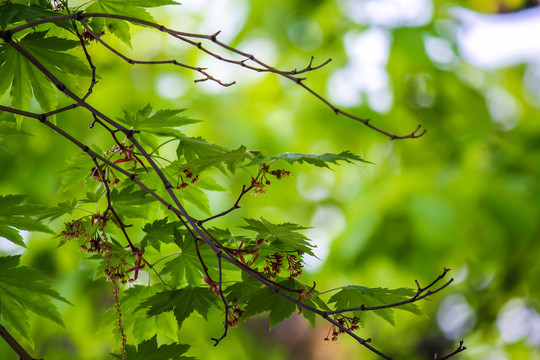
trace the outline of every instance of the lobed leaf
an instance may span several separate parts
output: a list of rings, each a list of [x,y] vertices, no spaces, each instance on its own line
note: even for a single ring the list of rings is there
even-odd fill
[[[25,201],[26,195],[8,195],[4,196],[0,195],[0,236],[18,245],[25,247],[22,236],[19,234],[19,230],[34,231],[49,233],[54,233],[51,229],[33,217],[41,212],[42,208],[36,205],[26,203]]]
[[[165,344],[158,347],[157,340],[157,335],[154,335],[151,339],[144,341],[137,346],[131,345],[126,345],[126,360],[167,360],[171,359],[175,360],[190,359],[194,358],[181,356],[183,354],[189,349],[189,345],[175,343],[173,344]],[[123,359],[122,354],[110,354],[118,359]]]
[[[336,164],[340,161],[349,163],[362,162],[370,163],[349,151],[344,151],[337,154],[326,153],[321,155],[308,154],[294,153],[288,152],[277,155],[269,156],[264,156],[260,153],[258,153],[257,157],[250,163],[247,166],[255,165],[267,162],[279,160],[284,160],[291,164],[297,162],[301,164],[305,162],[316,166],[329,168],[328,163]]]
[[[416,293],[413,289],[405,288],[394,289],[380,288],[372,288],[363,286],[349,285],[344,288],[330,298],[329,303],[335,303],[335,309],[343,309],[363,306],[372,307],[391,304],[407,300],[413,297]],[[395,325],[393,313],[393,308],[374,310],[373,312],[391,324]],[[416,304],[410,303],[395,308],[413,313],[417,315],[423,314]],[[362,319],[366,311],[354,311],[354,313]]]
[[[28,322],[27,311],[31,311],[39,315],[49,319],[63,326],[64,324],[56,307],[51,302],[51,298],[70,303],[45,283],[45,278],[41,273],[34,269],[26,266],[19,266],[20,256],[8,256],[6,257],[0,257],[0,294],[1,314],[2,318],[28,340],[31,341]]]
[[[151,297],[142,302],[138,309],[149,308],[147,312],[147,316],[153,316],[168,311],[172,311],[180,328],[184,320],[196,311],[206,319],[209,310],[211,306],[217,305],[217,297],[214,293],[210,292],[206,289],[198,287],[188,286],[178,290],[166,290]]]

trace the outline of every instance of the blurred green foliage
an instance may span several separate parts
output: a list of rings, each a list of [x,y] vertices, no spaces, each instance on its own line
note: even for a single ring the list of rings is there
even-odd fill
[[[176,9],[152,9],[153,18],[177,30],[211,33],[224,28],[222,36],[234,46],[247,49],[281,69],[304,68],[312,55],[321,62],[330,57],[334,60],[322,69],[308,74],[308,84],[326,96],[334,90],[330,85],[333,74],[354,61],[354,53],[346,50],[346,39],[374,29],[382,31],[389,42],[388,60],[382,63],[392,104],[382,111],[371,103],[366,92],[348,110],[398,134],[406,134],[420,124],[429,131],[421,139],[392,141],[355,122],[339,117],[305,91],[272,75],[253,74],[211,61],[193,48],[184,47],[146,28],[132,27],[133,50],[108,35],[107,40],[138,59],[176,58],[209,66],[210,72],[226,81],[237,80],[237,85],[221,89],[209,83],[193,84],[198,75],[171,66],[129,66],[96,44],[90,46],[100,77],[89,103],[121,119],[124,110],[135,112],[150,102],[154,108],[186,108],[187,116],[203,121],[189,127],[189,136],[199,136],[232,149],[242,145],[275,153],[337,153],[347,149],[375,164],[345,165],[328,170],[291,165],[292,177],[269,187],[266,195],[246,197],[233,217],[215,223],[232,227],[243,225],[242,217],[264,218],[277,223],[286,221],[315,227],[310,234],[320,248],[330,248],[303,281],[316,280],[318,290],[351,284],[378,287],[414,287],[414,279],[426,285],[448,266],[457,282],[443,292],[417,305],[429,316],[423,319],[404,312],[395,312],[395,328],[369,313],[367,326],[359,332],[395,358],[428,359],[435,352],[446,352],[456,347],[456,339],[464,338],[468,350],[459,356],[464,359],[532,359],[540,356],[539,325],[540,265],[540,132],[539,101],[524,84],[527,64],[488,71],[476,68],[461,59],[452,33],[457,25],[447,10],[456,4],[488,13],[498,11],[503,2],[507,9],[519,9],[524,1],[434,1],[432,14],[423,24],[380,27],[355,22],[346,3],[338,0],[251,2],[243,1],[199,2],[189,0]],[[68,244],[56,249],[59,241],[46,234],[32,234],[21,262],[44,271],[57,291],[76,306],[58,303],[66,328],[30,315],[36,354],[45,359],[104,359],[111,350],[113,328],[100,325],[112,303],[111,286],[102,279],[93,282],[94,273],[76,246]],[[371,359],[376,357],[347,338],[339,344],[323,344],[329,326],[323,323],[313,332],[306,320],[294,317],[268,332],[268,319],[250,320],[235,330],[215,349],[210,339],[221,331],[222,313],[210,312],[207,321],[196,317],[187,319],[175,340],[193,345],[186,355],[204,359]],[[80,151],[35,121],[25,120],[21,129],[33,136],[13,136],[0,131],[0,194],[28,194],[31,201],[47,206],[57,205],[50,200],[71,201],[71,192],[60,193],[62,168]],[[81,109],[60,115],[56,121],[79,137],[104,148],[109,147],[102,132],[87,131],[92,119]],[[249,177],[220,178],[220,184],[232,192],[209,194],[213,214],[228,208]],[[503,91],[516,107],[506,127],[490,109],[490,90]],[[454,54],[446,64],[432,60],[426,51],[426,37],[443,39]],[[2,359],[16,359],[4,342],[0,343]],[[49,227],[61,230],[64,217],[50,222]],[[0,100],[3,105],[10,101],[7,93]],[[388,95],[376,92],[374,101]],[[351,87],[342,80],[336,86]]]

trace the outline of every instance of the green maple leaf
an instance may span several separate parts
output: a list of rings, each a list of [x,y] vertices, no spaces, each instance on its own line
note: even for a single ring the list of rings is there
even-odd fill
[[[211,306],[217,305],[217,301],[218,297],[207,289],[198,287],[188,286],[181,289],[164,291],[153,296],[147,299],[140,304],[139,308],[149,308],[147,312],[147,316],[154,316],[168,311],[172,311],[180,328],[184,320],[196,311],[206,319],[209,310]]]
[[[0,194],[0,236],[18,245],[25,247],[22,236],[19,234],[19,230],[34,231],[49,233],[54,233],[51,229],[32,217],[37,215],[42,211],[41,207],[31,204],[25,202],[26,195],[11,195],[1,196]]]
[[[89,183],[91,178],[92,170],[95,166],[92,160],[92,158],[85,153],[80,153],[67,159],[65,167],[57,173],[60,177],[60,192],[65,192],[69,190],[74,186],[81,183]],[[100,154],[104,152],[100,149],[93,147],[93,150]]]
[[[77,204],[78,204],[76,198],[71,201],[61,202],[57,204],[57,206],[49,208],[43,210],[38,217],[39,220],[47,219],[47,218],[51,221],[65,214],[71,214],[78,207]]]
[[[240,299],[240,301],[246,301],[246,306],[242,315],[244,319],[263,312],[269,312],[270,330],[295,312],[297,308],[295,304],[277,294],[272,289],[265,287],[247,295]],[[287,279],[278,283],[289,288],[296,288],[294,280]],[[288,294],[294,298],[298,296],[298,293]]]
[[[314,246],[309,243],[309,239],[297,231],[308,229],[305,227],[291,223],[273,224],[261,217],[261,220],[259,220],[244,218],[244,219],[249,225],[240,227],[257,232],[257,238],[267,238],[271,245],[275,250],[269,249],[272,251],[280,251],[287,250],[300,251],[314,256],[312,249]]]
[[[143,239],[141,243],[141,248],[146,248],[148,243],[157,250],[159,251],[161,247],[161,243],[170,243],[173,239],[173,230],[178,228],[182,226],[179,221],[172,222],[168,222],[168,217],[164,217],[166,218],[156,220],[152,223],[147,223],[143,228],[143,230],[146,234]]]
[[[350,285],[345,287],[340,291],[332,296],[328,302],[335,303],[335,309],[343,309],[362,306],[371,307],[391,304],[410,299],[415,295],[416,291],[408,288],[391,289],[381,288],[373,288],[354,285]],[[391,324],[395,325],[394,320],[393,307],[386,309],[374,310],[373,312]],[[414,303],[410,303],[395,308],[413,313],[418,315],[422,314],[421,310]],[[365,317],[365,311],[354,311],[353,313],[361,319]]]
[[[156,22],[152,17],[144,8],[164,6],[165,5],[179,5],[178,3],[170,0],[94,0],[92,4],[86,8],[86,13],[106,13],[127,16],[152,22]],[[107,29],[125,43],[131,46],[131,40],[128,22],[120,20],[101,18],[93,18],[91,24],[95,32],[99,34],[107,27]]]
[[[11,87],[11,106],[18,109],[27,109],[33,96],[44,111],[50,111],[56,108],[58,102],[56,89],[47,77],[36,68],[22,55],[6,43],[2,43],[0,47],[0,86],[0,96]],[[78,89],[78,82],[70,75],[90,76],[90,69],[76,57],[66,52],[80,43],[80,42],[47,35],[46,31],[29,33],[19,40],[18,44],[35,58],[56,77],[72,90]],[[19,124],[22,116],[16,115]]]
[[[48,286],[45,282],[45,277],[41,273],[34,269],[26,266],[19,266],[20,256],[10,256],[6,257],[0,257],[0,305],[1,317],[29,341],[31,342],[27,312],[30,311],[49,319],[63,326],[64,325],[60,315],[56,308],[51,302],[51,298],[63,301],[69,304],[69,302]]]
[[[126,346],[126,358],[129,360],[167,360],[174,359],[172,360],[193,359],[192,357],[188,357],[180,356],[189,349],[189,345],[175,343],[166,345],[157,346],[157,335],[154,335],[151,339],[144,341],[137,346],[129,345]],[[118,359],[122,359],[122,354],[111,354]]]
[[[340,161],[349,163],[362,162],[370,163],[349,151],[344,151],[337,154],[326,153],[321,155],[294,153],[289,152],[276,155],[263,157],[261,153],[257,153],[257,157],[251,162],[247,166],[255,165],[271,161],[280,160],[284,160],[291,164],[297,162],[301,164],[306,163],[321,167],[329,168],[328,164],[336,164]]]
[[[124,117],[117,120],[133,129],[141,132],[134,135],[137,140],[153,149],[157,148],[157,144],[155,140],[155,136],[161,136],[179,138],[186,137],[183,133],[176,128],[199,122],[199,120],[190,119],[182,114],[186,109],[165,109],[154,112],[152,106],[149,104],[143,108],[134,113],[132,112],[124,111]]]
[[[6,25],[15,23],[19,21],[23,21],[27,23],[37,20],[41,19],[50,18],[61,15],[61,14],[52,11],[46,10],[41,7],[32,5],[28,6],[20,4],[10,3],[4,4],[0,5],[0,29],[4,29],[8,26]]]
[[[173,232],[175,242],[181,251],[174,259],[166,263],[162,271],[165,274],[170,274],[177,285],[184,279],[191,285],[200,284],[204,274],[196,249],[195,243],[193,239],[190,235],[183,235],[174,227]],[[202,242],[198,244],[201,257],[203,258],[208,269],[211,275],[216,274],[218,267],[217,259],[212,250]]]
[[[221,146],[208,142],[200,137],[179,137],[180,141],[176,151],[177,151],[177,157],[180,159],[183,155],[187,163],[200,158],[214,156],[228,152],[229,150]]]
[[[111,202],[120,216],[124,216],[138,218],[146,218],[148,210],[148,204],[156,200],[142,189],[137,188],[136,189],[134,183],[123,188],[119,192],[117,189],[113,189],[110,196]]]
[[[156,294],[159,291],[163,290],[163,284],[157,284],[150,286],[136,285],[122,292],[124,293],[120,300],[121,310],[124,315],[122,322],[124,328],[126,332],[131,332],[135,341],[139,342],[150,338],[156,334],[162,338],[169,338],[174,340],[177,336],[177,325],[172,313],[164,313],[148,318],[145,312],[137,310],[141,301]],[[114,304],[107,312],[99,331],[100,334],[111,334],[111,329],[116,329],[117,325],[118,317]],[[120,338],[118,331],[113,331],[116,337]]]
[[[176,169],[188,169],[192,172],[197,174],[208,168],[216,167],[225,174],[224,165],[233,174],[237,168],[244,160],[252,158],[252,153],[247,150],[245,146],[241,146],[235,150],[230,150],[215,144],[207,142],[199,137],[196,138],[182,137],[177,148],[177,153],[178,161],[176,161],[170,166]]]

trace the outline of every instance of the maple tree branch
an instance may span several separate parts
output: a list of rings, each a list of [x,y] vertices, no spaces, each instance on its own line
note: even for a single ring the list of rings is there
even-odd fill
[[[465,341],[461,340],[460,341],[457,349],[451,353],[439,359],[437,356],[435,353],[434,360],[444,360],[450,358],[467,349],[468,348],[463,345]]]
[[[30,356],[26,351],[12,336],[0,323],[0,335],[5,341],[14,351],[14,352],[19,356],[20,360],[39,360]]]
[[[182,205],[174,192],[171,184],[152,158],[134,137],[136,130],[128,129],[110,118],[85,101],[95,84],[91,84],[89,90],[83,98],[77,96],[70,90],[36,59],[12,39],[12,35],[25,29],[41,24],[58,21],[69,20],[79,21],[84,26],[82,19],[93,17],[110,18],[124,20],[149,26],[170,34],[195,46],[210,55],[222,61],[231,62],[255,71],[265,71],[275,73],[295,82],[312,94],[328,106],[336,113],[361,122],[365,125],[393,139],[413,138],[422,136],[426,131],[419,133],[420,127],[408,135],[402,136],[397,136],[380,129],[370,124],[368,119],[363,119],[338,109],[323,97],[302,82],[306,79],[294,77],[294,75],[317,69],[327,64],[329,60],[318,66],[312,66],[313,57],[307,67],[301,70],[282,71],[267,65],[250,54],[244,53],[216,39],[218,33],[211,35],[203,35],[177,32],[147,21],[113,14],[92,14],[78,13],[39,20],[19,26],[10,30],[0,32],[0,36],[8,44],[28,60],[39,70],[62,92],[75,101],[75,104],[44,114],[37,114],[22,110],[0,106],[0,110],[37,119],[57,133],[73,143],[90,156],[97,164],[97,158],[126,176],[133,182],[173,212],[195,239],[199,238],[203,242],[215,253],[220,264],[220,280],[218,284],[221,294],[222,277],[221,260],[224,259],[251,276],[278,295],[302,309],[313,312],[354,338],[357,342],[382,358],[393,359],[370,345],[371,340],[360,337],[331,317],[332,313],[305,304],[285,293],[297,290],[280,288],[281,285],[270,280],[240,261],[228,251],[222,249],[219,244],[204,227],[201,222],[190,216]],[[141,155],[155,171],[171,199],[171,203],[162,198],[138,179],[136,175],[125,170],[104,157],[93,151],[87,146],[48,120],[48,116],[72,109],[77,107],[83,107],[91,113],[94,119],[106,127],[116,141],[115,133],[119,131],[123,133],[139,151]],[[244,60],[236,60],[226,59],[204,48],[201,43],[194,42],[186,37],[208,40],[227,50],[246,57]],[[418,284],[418,295],[414,298],[414,302],[441,290],[451,282],[436,290],[423,293],[437,281],[425,288],[421,288]],[[247,192],[244,186],[236,204],[219,216],[223,216],[235,209],[243,195]],[[261,68],[245,64],[248,60],[257,63]],[[453,354],[448,355],[445,359],[463,350],[461,345]],[[91,58],[87,55],[87,61],[91,62]],[[116,52],[119,57],[124,58],[120,53]],[[155,62],[140,62],[144,63],[157,63]],[[202,69],[193,67],[193,70]],[[79,36],[80,41],[84,40]]]
[[[229,326],[228,321],[229,323],[228,312],[230,307],[223,293],[222,284],[223,283],[222,278],[222,264],[221,260],[222,256],[222,252],[220,252],[216,255],[218,259],[219,280],[218,285],[218,290],[222,301],[224,305],[224,331],[222,335],[218,338],[210,338],[215,342],[213,346],[217,346],[220,342],[222,340],[227,336]]]
[[[423,299],[434,294],[439,292],[451,284],[454,280],[453,278],[446,282],[445,284],[434,290],[428,290],[431,288],[438,282],[443,278],[450,269],[445,268],[442,274],[440,275],[426,287],[422,288],[416,279],[415,282],[418,288],[416,294],[412,298],[402,301],[394,303],[377,306],[369,306],[361,305],[361,306],[342,309],[331,311],[327,311],[327,314],[332,315],[339,314],[347,312],[356,311],[369,311],[385,309],[394,308],[403,305],[409,304]]]
[[[220,217],[222,217],[235,210],[240,208],[239,202],[241,201],[242,197],[246,194],[252,189],[254,188],[253,184],[246,188],[246,185],[243,185],[240,193],[237,199],[233,205],[228,209],[215,215],[202,220],[197,221],[198,225],[201,225],[208,221],[210,221]]]
[[[362,118],[340,109],[320,94],[304,83],[305,78],[299,78],[294,75],[296,75],[321,68],[330,62],[330,59],[320,65],[312,67],[312,59],[308,66],[302,70],[284,71],[280,70],[265,63],[258,59],[253,55],[242,51],[231,46],[217,39],[219,32],[209,35],[176,31],[155,23],[127,16],[113,14],[99,13],[89,13],[79,12],[74,14],[62,15],[51,18],[37,20],[29,23],[18,26],[4,32],[3,39],[8,43],[12,42],[11,35],[26,29],[42,24],[53,22],[68,20],[76,20],[83,24],[85,18],[106,18],[122,20],[154,28],[160,31],[168,34],[197,48],[201,51],[221,61],[238,65],[251,70],[259,72],[270,72],[279,75],[292,81],[299,85],[330,108],[337,115],[342,115],[353,120],[360,122],[373,130],[386,136],[391,140],[413,138],[417,138],[423,136],[426,132],[425,128],[422,130],[420,125],[413,131],[405,135],[397,135],[384,130],[372,124],[369,119]],[[224,49],[236,54],[244,57],[244,60],[235,60],[226,58],[205,48],[201,42],[194,41],[189,38],[198,39],[211,42]],[[190,66],[179,63],[175,63],[175,60],[166,60],[156,63],[171,63],[180,66],[187,67],[196,71],[204,71],[204,69]],[[127,58],[114,49],[107,45],[109,49],[125,60],[131,63],[135,63],[134,61]],[[205,73],[206,78],[197,80],[200,81],[213,80],[219,82],[219,80],[213,78]],[[259,65],[260,67],[251,66],[246,64],[247,61],[251,61]],[[146,64],[155,63],[147,60]],[[230,84],[221,84],[227,86]],[[99,37],[95,38],[100,41]]]

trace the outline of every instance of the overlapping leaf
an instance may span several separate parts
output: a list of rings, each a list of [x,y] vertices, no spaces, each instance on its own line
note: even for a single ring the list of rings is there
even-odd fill
[[[132,184],[123,188],[119,191],[116,189],[112,189],[110,198],[113,205],[119,214],[129,217],[141,218],[145,218],[148,210],[147,204],[148,204],[156,200],[144,190],[137,188]]]
[[[0,86],[0,96],[10,88],[11,106],[17,109],[27,109],[33,95],[43,110],[48,111],[55,109],[58,102],[56,89],[47,77],[33,65],[21,54],[4,42],[0,47]],[[78,89],[78,83],[71,75],[89,76],[90,72],[89,68],[75,56],[66,52],[80,43],[79,42],[47,35],[46,31],[29,33],[17,42],[20,46],[36,59],[56,77],[72,90]]]
[[[41,220],[49,218],[49,222],[65,214],[71,214],[77,207],[77,200],[73,199],[72,201],[61,202],[56,205],[58,206],[48,208],[43,210],[39,215],[38,219]]]
[[[248,225],[240,227],[257,232],[257,237],[262,238],[268,238],[273,247],[279,247],[279,250],[287,250],[300,251],[307,254],[314,255],[312,251],[314,245],[310,244],[309,239],[298,231],[308,229],[305,227],[291,223],[273,224],[261,217],[261,220],[250,219],[244,218]]]
[[[344,288],[330,298],[329,303],[335,303],[335,309],[343,309],[363,306],[370,307],[393,304],[412,298],[416,293],[413,289],[403,288],[396,289],[376,288],[372,288],[363,286],[349,285]],[[394,319],[393,308],[374,310],[373,312],[391,324],[395,326]],[[422,314],[421,310],[414,303],[411,303],[394,308],[404,310],[418,315]],[[361,319],[365,317],[365,311],[355,311],[353,313]]]
[[[44,9],[41,7],[30,5],[28,6],[20,4],[12,3],[5,3],[0,6],[0,29],[5,29],[8,24],[12,24],[21,21],[27,22],[31,22],[36,20],[54,17],[60,15],[58,13]]]
[[[0,194],[0,236],[16,244],[25,247],[22,236],[19,234],[19,230],[34,231],[49,233],[54,233],[51,229],[33,217],[42,211],[42,208],[38,206],[26,203],[25,200],[26,196],[22,195],[11,195],[1,196]]]
[[[168,217],[164,217],[166,218],[156,220],[152,223],[148,223],[142,228],[146,235],[145,235],[141,243],[141,247],[144,248],[149,244],[157,250],[159,251],[161,247],[161,243],[170,243],[173,239],[173,230],[178,228],[182,226],[179,221],[168,222]]]
[[[186,110],[184,109],[165,109],[159,110],[153,113],[153,107],[149,104],[143,108],[135,112],[124,111],[124,117],[117,120],[131,128],[141,132],[134,135],[138,141],[154,149],[158,148],[155,140],[155,136],[161,136],[179,138],[186,137],[183,133],[176,128],[199,122],[198,120],[191,119],[181,114]]]
[[[189,349],[190,345],[180,344],[166,344],[158,347],[157,340],[157,335],[154,335],[151,339],[144,341],[137,346],[129,345],[126,346],[126,360],[171,360],[193,359],[195,358],[181,356]],[[123,358],[121,354],[112,354],[115,358],[119,359]]]
[[[144,8],[157,7],[167,5],[177,5],[179,4],[171,0],[94,0],[85,10],[89,13],[106,13],[127,16],[148,21],[155,22],[151,15]],[[120,20],[101,18],[96,17],[92,19],[91,24],[97,34],[101,33],[106,27],[109,31],[127,44],[131,46],[131,40],[128,22]]]
[[[340,161],[349,163],[360,162],[369,162],[354,154],[349,151],[344,151],[337,154],[326,153],[321,155],[294,153],[289,152],[270,156],[264,156],[259,153],[257,157],[250,163],[247,165],[249,166],[277,160],[284,160],[291,164],[297,162],[301,164],[305,162],[316,166],[329,168],[329,164],[336,164]]]
[[[144,311],[136,311],[141,301],[156,294],[159,291],[163,291],[163,284],[159,283],[151,286],[135,285],[124,291],[120,303],[123,316],[122,323],[126,333],[133,335],[133,339],[137,342],[148,339],[157,334],[161,339],[166,338],[173,340],[177,338],[177,324],[172,314],[168,313],[164,313],[148,318]],[[114,304],[109,310],[106,315],[99,332],[110,336],[111,329],[116,329],[117,325],[118,317]],[[118,338],[121,335],[116,331],[113,331]]]
[[[149,308],[146,315],[153,316],[168,311],[172,311],[180,328],[184,320],[196,311],[206,319],[210,307],[217,304],[218,297],[207,289],[198,287],[188,286],[178,290],[168,290],[157,294],[149,298],[142,302],[139,308]]]
[[[167,262],[163,269],[163,274],[170,274],[175,284],[179,284],[185,279],[189,284],[194,285],[201,283],[204,275],[200,261],[197,252],[194,240],[190,235],[186,236],[182,235],[176,228],[173,230],[174,234],[174,240],[181,252],[173,259]],[[199,246],[200,255],[205,259],[205,263],[211,272],[215,272],[218,268],[217,260],[214,254],[208,246],[201,242]]]
[[[31,342],[27,312],[30,311],[47,318],[63,326],[63,322],[57,309],[51,302],[51,298],[57,299],[67,303],[70,303],[45,283],[45,278],[41,273],[34,269],[26,266],[19,266],[20,256],[9,256],[7,257],[0,257],[0,293],[1,317],[29,341]]]

